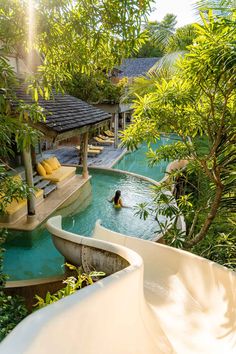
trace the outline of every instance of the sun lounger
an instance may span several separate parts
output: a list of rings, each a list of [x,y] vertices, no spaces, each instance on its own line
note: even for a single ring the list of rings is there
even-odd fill
[[[101,146],[89,145],[88,144],[88,148],[92,150],[98,150],[103,151],[104,149],[105,148]]]
[[[114,142],[114,141],[107,139],[108,140],[104,140],[98,137],[95,137],[93,138],[96,143],[102,145],[109,146],[115,143]]]
[[[89,157],[90,156],[96,156],[100,154],[102,152],[100,150],[96,149],[88,149],[87,153]]]
[[[96,150],[96,154],[97,154],[101,153],[104,148],[104,147],[97,146],[93,145],[88,145],[88,149],[87,151],[88,155],[89,153],[94,151],[95,150]],[[76,148],[79,152],[80,150],[80,145],[79,145],[77,146],[76,147]]]
[[[104,134],[111,138],[115,138],[113,137],[115,136],[113,132],[109,130],[105,130],[107,131],[104,131]]]
[[[100,134],[99,136],[98,134],[98,138],[102,139],[106,141],[109,140],[114,141],[114,139],[112,138],[110,138],[106,136]]]

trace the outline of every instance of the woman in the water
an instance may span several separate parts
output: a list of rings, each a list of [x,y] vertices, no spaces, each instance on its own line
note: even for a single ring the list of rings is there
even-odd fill
[[[118,190],[115,192],[115,196],[109,201],[112,202],[114,207],[117,208],[119,208],[124,207],[122,203],[121,196],[121,192],[122,191]]]
[[[122,201],[121,196],[121,192],[122,191],[118,190],[115,192],[115,196],[110,200],[108,201],[112,203],[113,203],[114,208],[118,209],[123,208],[132,208],[129,206],[125,206]]]

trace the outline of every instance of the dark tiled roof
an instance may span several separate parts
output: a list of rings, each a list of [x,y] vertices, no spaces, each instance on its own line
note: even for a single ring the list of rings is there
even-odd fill
[[[136,77],[144,75],[146,75],[151,68],[153,67],[160,58],[156,57],[152,57],[154,58],[135,58],[125,59],[121,65],[118,69],[119,70],[118,77]]]
[[[63,95],[58,93],[54,93],[54,97],[50,100],[45,100],[39,97],[39,105],[44,108],[44,112],[46,116],[46,120],[45,124],[47,128],[51,129],[58,134],[68,131],[81,128],[85,126],[89,126],[94,124],[99,123],[110,118],[110,114],[103,111],[103,110],[96,108],[89,104],[75,97],[71,96],[67,94]],[[30,95],[25,94],[25,89],[26,88],[22,87],[16,90],[17,97],[22,100],[29,104],[33,102]]]

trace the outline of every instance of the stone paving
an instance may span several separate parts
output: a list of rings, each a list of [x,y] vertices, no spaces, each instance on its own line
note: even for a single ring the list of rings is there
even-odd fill
[[[102,153],[95,157],[88,157],[88,166],[92,166],[105,167],[109,168],[119,157],[125,153],[126,149],[122,148],[115,148],[112,146],[104,146]],[[50,156],[56,156],[60,162],[61,164],[68,165],[78,165],[79,161],[78,155],[78,151],[76,150],[75,146],[65,146],[59,148],[55,150],[47,150],[47,151],[43,153],[43,157],[46,158]]]

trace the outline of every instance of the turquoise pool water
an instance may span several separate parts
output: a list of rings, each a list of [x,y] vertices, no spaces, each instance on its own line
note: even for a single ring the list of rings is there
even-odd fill
[[[136,177],[118,173],[101,170],[95,170],[91,169],[92,179],[92,199],[89,205],[83,210],[77,213],[74,212],[63,218],[63,229],[83,235],[90,236],[94,227],[96,220],[100,219],[103,225],[108,228],[121,233],[147,239],[152,239],[158,231],[158,223],[151,219],[144,222],[134,215],[135,211],[134,206],[139,203],[151,200],[152,191],[148,182]],[[5,248],[7,250],[4,257],[4,273],[8,274],[11,280],[18,280],[47,277],[62,274],[64,259],[55,248],[47,231],[43,225],[32,232],[10,232]],[[163,177],[168,162],[161,162],[160,165],[151,168],[147,166],[147,162],[145,154],[147,150],[146,146],[142,146],[137,151],[127,154],[114,166],[119,169],[125,170],[146,176],[155,180],[159,180]],[[121,189],[123,203],[130,207],[118,210],[113,208],[111,203],[108,202],[112,197],[117,189]],[[155,146],[158,146],[169,143],[173,143],[174,140],[164,136]]]
[[[144,221],[135,216],[133,207],[140,202],[150,201],[152,192],[149,183],[138,178],[131,176],[113,172],[108,172],[97,170],[91,170],[92,177],[91,181],[92,185],[92,200],[89,206],[84,210],[78,213],[74,213],[63,218],[63,228],[69,231],[85,235],[90,236],[94,227],[96,220],[100,219],[103,225],[108,228],[124,234],[132,235],[146,239],[151,239],[158,230],[158,226],[156,222],[152,220]],[[11,232],[6,247],[7,251],[4,258],[4,272],[9,275],[11,280],[38,278],[62,274],[64,260],[54,247],[49,234],[43,226],[30,233]],[[116,189],[121,189],[123,203],[131,208],[123,208],[119,210],[113,208],[112,204],[107,201],[112,198]]]
[[[165,161],[163,160],[159,162],[155,167],[149,167],[146,155],[148,148],[146,144],[142,144],[137,150],[133,152],[129,152],[124,155],[121,160],[116,163],[113,168],[135,173],[144,176],[148,177],[154,180],[159,181],[164,177],[167,165],[168,165],[169,161]],[[171,134],[167,136],[162,135],[160,140],[158,140],[155,144],[151,144],[152,149],[154,150],[158,148],[163,145],[172,144],[179,140],[178,136],[174,135],[175,134]]]

